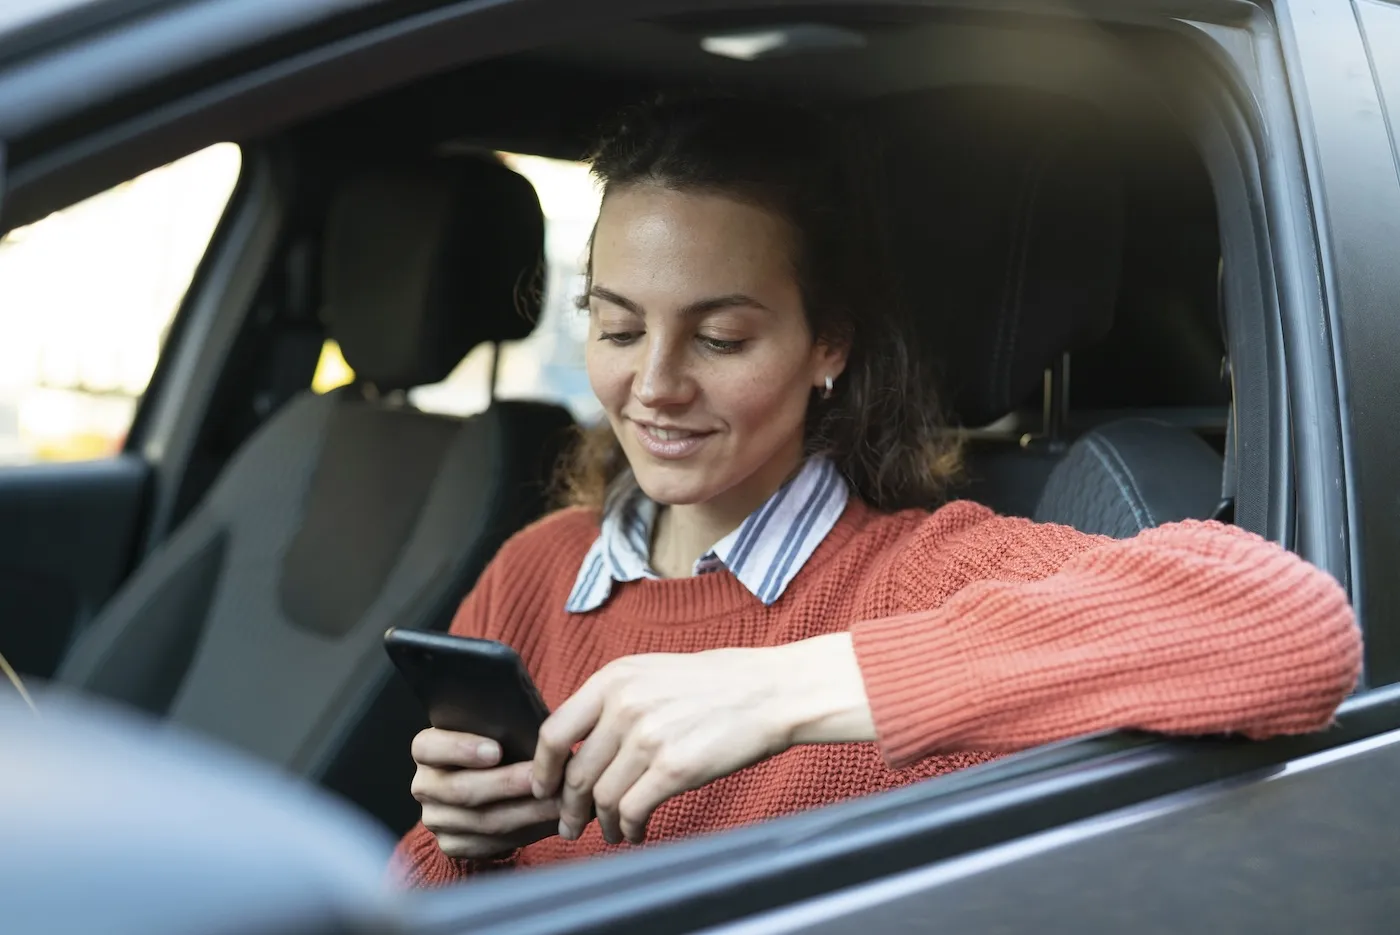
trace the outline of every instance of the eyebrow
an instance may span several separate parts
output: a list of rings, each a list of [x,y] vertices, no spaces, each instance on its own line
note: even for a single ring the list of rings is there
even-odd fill
[[[741,293],[733,293],[697,300],[681,308],[681,314],[687,316],[698,316],[722,309],[736,307],[751,307],[765,311],[769,311],[768,307],[751,296]],[[588,292],[588,296],[597,298],[641,316],[645,314],[641,306],[629,299],[604,287],[594,285]]]

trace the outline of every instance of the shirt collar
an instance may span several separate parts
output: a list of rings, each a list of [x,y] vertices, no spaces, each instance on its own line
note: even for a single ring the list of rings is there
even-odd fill
[[[696,562],[692,573],[697,575],[727,570],[766,606],[776,602],[838,521],[847,504],[850,490],[833,463],[825,457],[814,456],[806,461],[799,472],[742,523]],[[603,510],[599,536],[585,556],[565,608],[570,613],[586,613],[603,606],[616,584],[659,577],[649,566],[650,544],[659,506],[642,492],[630,471],[626,471],[610,486]]]

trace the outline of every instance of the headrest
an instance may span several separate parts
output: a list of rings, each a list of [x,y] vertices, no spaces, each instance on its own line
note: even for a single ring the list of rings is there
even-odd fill
[[[367,171],[350,178],[333,196],[325,234],[323,269],[324,322],[357,375],[384,393],[442,381],[479,342],[521,339],[529,334],[538,315],[544,252],[544,221],[534,188],[526,179],[492,158],[470,157]]]
[[[1101,339],[1112,323],[1122,259],[1123,197],[1109,140],[1091,108],[1051,94],[996,88],[963,88],[896,95],[878,102],[872,114],[885,141],[886,220],[896,284],[940,379],[946,405],[963,425],[982,426],[1013,410],[1041,387],[1044,368],[1059,356]]]

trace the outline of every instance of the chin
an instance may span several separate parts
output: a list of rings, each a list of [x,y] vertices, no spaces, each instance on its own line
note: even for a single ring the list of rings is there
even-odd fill
[[[634,470],[634,474],[641,489],[648,498],[664,506],[686,506],[704,502],[713,498],[715,492],[714,485],[705,483],[699,478],[682,478],[657,476],[658,472],[652,471],[638,471]]]
[[[659,463],[644,454],[636,459],[629,458],[634,477],[645,495],[659,504],[667,506],[688,506],[703,503],[716,497],[726,490],[724,478],[717,476],[717,472],[700,463]]]

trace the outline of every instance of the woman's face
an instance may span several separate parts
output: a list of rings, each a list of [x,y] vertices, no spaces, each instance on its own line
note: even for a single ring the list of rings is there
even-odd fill
[[[813,391],[844,368],[845,352],[815,342],[807,324],[791,260],[790,236],[785,221],[762,209],[719,194],[677,192],[647,183],[610,190],[604,200],[593,240],[587,368],[590,380],[644,493],[669,506],[705,504],[746,512],[756,508],[801,461],[805,413]]]

